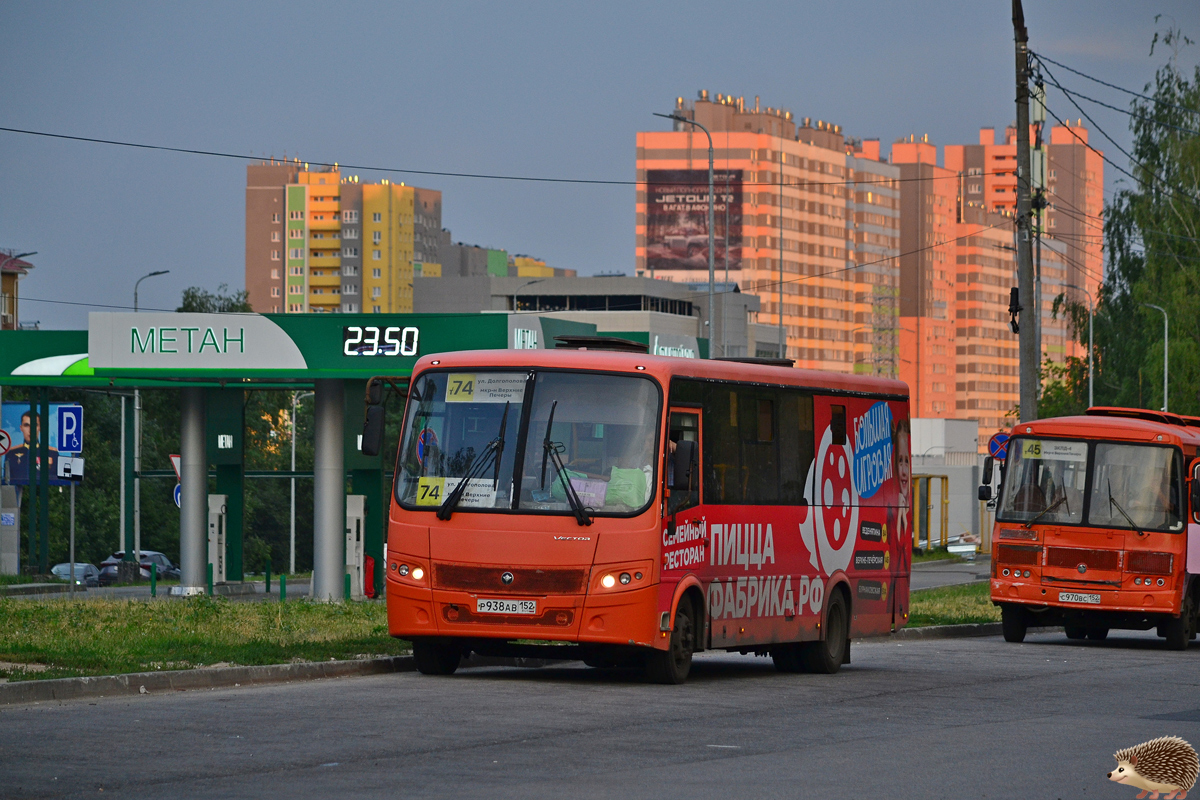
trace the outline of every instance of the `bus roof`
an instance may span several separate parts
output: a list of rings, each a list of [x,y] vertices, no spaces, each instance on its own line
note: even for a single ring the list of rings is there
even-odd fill
[[[1163,442],[1200,446],[1200,418],[1149,410],[1111,407],[1092,407],[1083,415],[1051,418],[1019,423],[1012,428],[1012,436],[1034,435],[1076,438]]]
[[[898,380],[840,373],[730,361],[682,358],[607,351],[558,348],[533,350],[492,350],[460,351],[423,356],[413,368],[414,375],[428,368],[513,368],[532,367],[640,372],[655,376],[665,387],[673,377],[693,377],[701,379],[793,386],[833,392],[878,395],[907,400],[909,395],[908,385]]]

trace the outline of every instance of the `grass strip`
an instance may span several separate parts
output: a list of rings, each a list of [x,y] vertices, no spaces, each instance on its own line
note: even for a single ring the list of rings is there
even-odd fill
[[[71,602],[60,599],[44,601],[0,599],[0,677],[14,681],[231,665],[258,665],[405,654],[410,645],[387,635],[385,605],[373,602],[327,604],[304,601],[276,602],[238,602],[203,596],[170,602],[118,599]]]
[[[990,602],[989,581],[984,580],[971,583],[912,591],[910,599],[910,615],[907,623],[908,627],[996,622],[1000,621],[1000,609]]]

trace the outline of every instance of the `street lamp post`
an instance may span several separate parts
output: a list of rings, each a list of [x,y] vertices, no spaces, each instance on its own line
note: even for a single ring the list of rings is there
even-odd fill
[[[708,140],[709,181],[708,186],[708,269],[709,273],[708,290],[708,313],[707,317],[709,346],[709,358],[714,358],[713,333],[715,265],[714,253],[714,150],[711,135],[704,126],[694,121],[678,115],[665,115],[656,113],[654,115],[694,126],[704,132]]]
[[[140,482],[141,460],[141,429],[140,418],[142,409],[140,401],[140,390],[135,387],[134,392],[134,506],[133,514],[134,534],[134,553],[125,553],[125,560],[132,560],[140,564]],[[138,289],[142,281],[152,277],[168,274],[170,270],[158,270],[144,275],[135,282],[134,295],[134,312],[138,312]]]
[[[528,286],[539,283],[544,282],[546,278],[539,278],[527,282],[518,287],[513,294],[513,312],[518,314],[518,295],[520,291]]]
[[[291,488],[290,511],[290,543],[289,574],[295,575],[296,569],[295,562],[296,550],[295,510],[296,500],[296,480],[295,476],[296,466],[296,421],[297,405],[299,401],[306,397],[313,396],[315,392],[304,392],[298,393],[294,392],[292,396],[292,411],[290,419],[291,437],[291,469],[292,475],[290,479]]]
[[[1163,314],[1164,320],[1164,357],[1163,380],[1163,411],[1168,412],[1168,360],[1169,338],[1169,325],[1167,312],[1162,307],[1151,304],[1143,303],[1144,306],[1158,310]]]

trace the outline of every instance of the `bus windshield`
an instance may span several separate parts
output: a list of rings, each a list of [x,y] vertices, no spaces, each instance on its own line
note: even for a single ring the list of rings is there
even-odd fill
[[[1095,442],[1091,471],[1088,475],[1088,443],[1080,441],[1018,438],[1014,440],[1009,456],[1004,491],[998,516],[1001,520],[1031,523],[1076,524],[1143,530],[1181,530],[1182,465],[1177,451],[1171,447]],[[1086,521],[1084,513],[1085,491],[1088,499]]]
[[[1058,440],[1015,439],[1011,447],[1005,478],[1005,487],[999,517],[1013,521],[1079,524],[1083,519],[1083,501],[1086,478],[1088,447],[1087,442]]]
[[[653,495],[661,398],[657,385],[645,377],[593,373],[544,371],[450,373],[430,371],[414,382],[401,441],[395,493],[399,504],[412,510],[435,510],[465,477],[469,482],[458,503],[457,510],[513,510],[559,514],[574,513],[563,482],[568,482],[589,514],[628,515],[644,509]],[[547,438],[547,426],[553,411],[553,425]]]
[[[1181,509],[1182,466],[1176,450],[1170,447],[1097,443],[1095,447],[1094,473],[1089,516],[1091,524],[1122,528],[1182,530]]]

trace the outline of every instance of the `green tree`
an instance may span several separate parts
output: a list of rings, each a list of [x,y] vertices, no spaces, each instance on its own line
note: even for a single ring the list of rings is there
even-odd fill
[[[1200,137],[1192,133],[1200,123],[1200,66],[1189,77],[1178,66],[1178,49],[1193,43],[1174,28],[1155,35],[1150,54],[1160,42],[1171,48],[1173,53],[1144,90],[1151,99],[1135,99],[1131,104],[1134,160],[1129,170],[1136,178],[1118,190],[1106,208],[1104,230],[1107,261],[1106,278],[1100,289],[1095,318],[1095,404],[1153,408],[1162,408],[1163,330],[1161,313],[1145,306],[1148,302],[1166,309],[1170,320],[1169,408],[1175,413],[1200,414],[1200,209]],[[1079,397],[1080,379],[1086,400],[1086,375],[1069,366],[1062,375],[1052,378],[1046,390],[1051,400],[1047,413],[1068,397]],[[1087,343],[1087,307],[1074,304],[1068,308],[1080,343]]]
[[[218,313],[241,312],[251,312],[252,310],[248,301],[248,292],[244,290],[229,292],[228,285],[223,283],[218,286],[216,293],[210,292],[200,287],[190,287],[184,290],[181,304],[176,310],[181,312]]]

